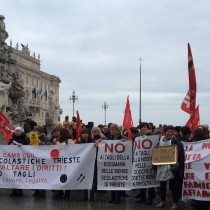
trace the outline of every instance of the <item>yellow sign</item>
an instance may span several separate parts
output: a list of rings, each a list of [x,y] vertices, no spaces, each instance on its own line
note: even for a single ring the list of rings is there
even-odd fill
[[[176,164],[177,162],[178,155],[177,150],[177,146],[175,145],[170,145],[166,146],[157,146],[153,148],[152,153],[152,164],[155,165],[161,165],[172,164]]]
[[[36,132],[30,132],[29,134],[30,144],[33,145],[38,145],[38,141],[39,141],[38,137],[38,133]]]

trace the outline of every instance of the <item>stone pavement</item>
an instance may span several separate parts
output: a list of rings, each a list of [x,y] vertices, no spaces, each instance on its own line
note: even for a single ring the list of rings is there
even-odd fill
[[[104,193],[100,191],[96,193],[95,200],[92,204],[86,201],[82,201],[82,192],[73,190],[72,189],[70,199],[67,200],[63,199],[56,199],[52,197],[52,192],[47,190],[46,194],[46,198],[34,197],[32,195],[34,191],[32,190],[23,190],[24,194],[22,197],[10,197],[9,195],[11,191],[10,189],[0,189],[0,206],[1,210],[38,210],[36,209],[43,210],[65,210],[69,209],[74,210],[115,210],[151,210],[158,209],[154,206],[159,202],[159,196],[157,196],[155,201],[151,206],[147,206],[143,204],[136,203],[137,199],[135,197],[138,191],[134,191],[126,192],[129,194],[129,198],[123,198],[122,203],[118,204],[109,204],[108,201],[110,198],[110,192]],[[179,206],[179,210],[191,210],[190,202],[185,203],[181,202]],[[171,200],[167,200],[167,204],[164,210],[169,210],[172,204]]]

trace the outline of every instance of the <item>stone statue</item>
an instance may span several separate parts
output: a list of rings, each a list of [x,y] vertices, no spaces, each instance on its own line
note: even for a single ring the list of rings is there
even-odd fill
[[[19,71],[16,66],[16,60],[15,60],[12,55],[13,51],[11,44],[12,46],[12,39],[10,42],[10,46],[7,45],[5,41],[8,37],[8,34],[5,28],[4,17],[5,16],[0,15],[0,99],[1,97],[0,103],[0,107],[1,111],[5,113],[5,115],[9,116],[10,120],[13,124],[16,124],[23,125],[24,120],[28,118],[26,117],[31,115],[24,97],[25,96],[25,92],[23,84],[23,82],[19,77]],[[18,44],[17,42],[16,48],[18,49]]]
[[[56,106],[56,100],[55,95],[53,90],[50,90],[48,98],[48,104],[49,102],[48,109],[48,113],[50,118],[54,119],[54,115]]]
[[[6,107],[7,107],[9,103],[8,102],[8,92],[10,87],[12,83],[11,81],[9,84],[6,84],[1,81],[0,82],[0,99],[1,97],[0,104],[0,111],[5,114],[6,114]]]

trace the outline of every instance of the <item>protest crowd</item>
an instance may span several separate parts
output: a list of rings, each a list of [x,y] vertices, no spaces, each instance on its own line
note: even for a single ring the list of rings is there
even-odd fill
[[[75,117],[70,121],[68,116],[65,116],[65,121],[54,126],[50,134],[47,134],[45,127],[34,124],[27,133],[24,132],[24,128],[19,126],[15,127],[12,139],[7,143],[10,145],[16,145],[18,146],[34,144],[34,142],[30,141],[30,134],[35,132],[38,136],[38,140],[37,144],[41,146],[48,145],[57,145],[82,144],[94,143],[96,147],[104,140],[121,140],[122,142],[129,141],[133,143],[137,137],[157,135],[159,140],[158,146],[177,145],[178,156],[177,163],[173,165],[152,165],[151,171],[155,175],[156,179],[160,183],[159,187],[153,187],[137,189],[135,190],[136,194],[135,197],[137,203],[148,205],[154,204],[156,197],[160,198],[158,203],[155,204],[157,208],[164,208],[167,204],[166,196],[170,195],[172,199],[173,203],[170,209],[174,210],[178,208],[182,198],[182,190],[185,166],[185,154],[183,142],[195,142],[207,139],[209,139],[209,129],[208,125],[199,125],[192,133],[188,126],[184,126],[160,125],[156,127],[151,123],[142,122],[139,126],[126,129],[114,123],[110,123],[107,125],[92,126],[83,124],[81,120],[79,125]],[[95,160],[94,174],[92,188],[91,190],[83,190],[83,196],[81,200],[89,202],[95,202],[95,195],[98,191],[97,186],[97,161]],[[107,202],[114,204],[122,203],[122,198],[129,197],[129,193],[125,190],[109,190],[105,192],[110,194],[110,198]],[[209,210],[209,201],[207,200],[192,199],[189,203],[189,208],[196,209]],[[61,199],[70,199],[71,195],[71,190],[65,190],[52,190],[52,196]],[[46,190],[40,189],[36,189],[32,196],[39,197],[45,197]],[[12,189],[10,196],[22,196],[24,192],[20,189]],[[169,189],[172,193],[166,193]],[[96,160],[97,158],[97,151],[96,153]]]

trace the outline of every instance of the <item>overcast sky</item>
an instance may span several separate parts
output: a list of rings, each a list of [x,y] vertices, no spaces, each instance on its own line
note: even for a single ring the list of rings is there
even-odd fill
[[[190,116],[179,108],[189,86],[188,73],[187,42],[190,43],[192,51],[197,80],[197,104],[200,108],[201,123],[210,124],[210,0],[199,1],[183,0],[90,0],[1,0],[1,14],[5,16],[6,29],[9,34],[8,45],[11,39],[14,46],[18,43],[28,44],[30,51],[41,55],[41,70],[61,78],[60,90],[60,105],[63,110],[62,121],[66,115],[73,116],[73,104],[69,99],[74,89],[79,100],[75,102],[75,110],[79,111],[81,118],[85,124],[92,120],[96,125],[105,123],[105,112],[102,106],[106,100],[108,106],[106,113],[106,121],[122,125],[126,99],[129,94],[132,115],[135,127],[139,120],[140,65],[139,58],[142,57],[142,82],[141,86],[142,92],[142,121],[152,122],[156,125],[162,124],[185,125]]]

